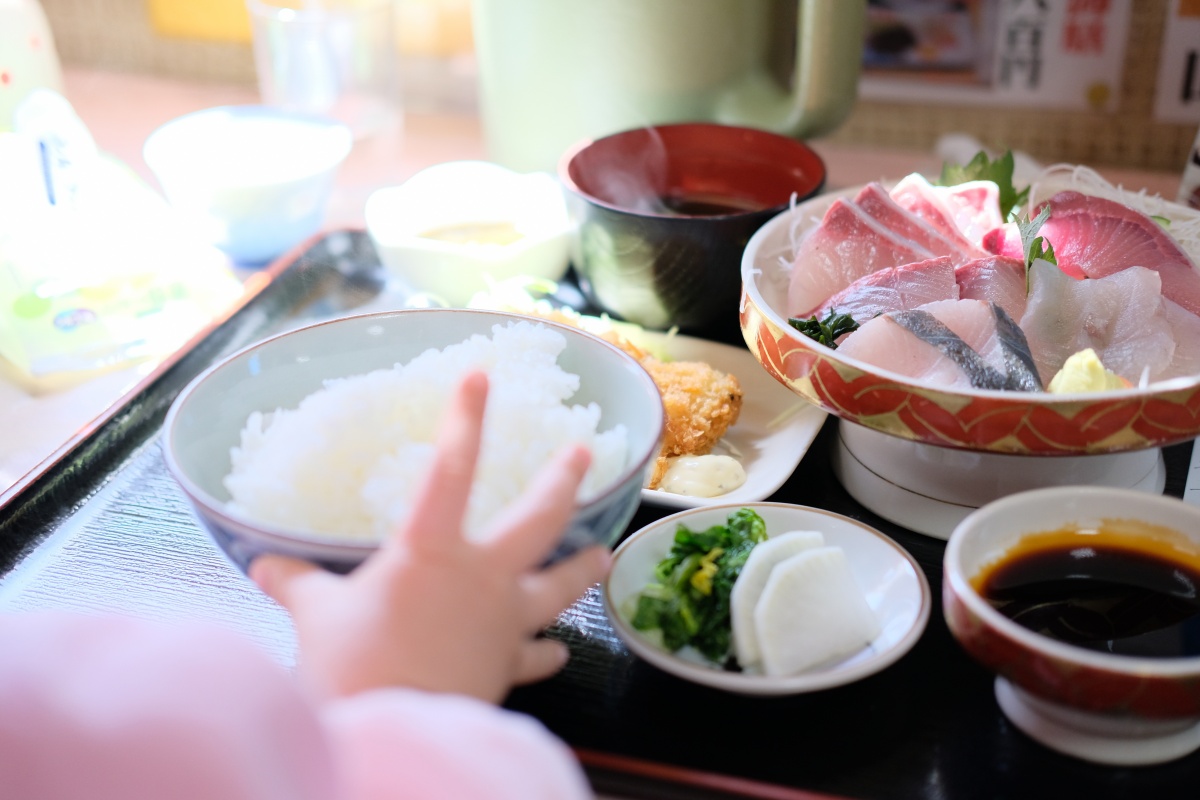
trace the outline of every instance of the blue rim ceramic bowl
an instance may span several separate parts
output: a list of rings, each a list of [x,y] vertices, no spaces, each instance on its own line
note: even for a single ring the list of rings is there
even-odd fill
[[[240,443],[240,433],[250,412],[290,408],[334,378],[354,376],[406,362],[426,350],[460,342],[475,334],[490,335],[493,327],[529,317],[499,312],[458,309],[414,309],[352,316],[283,333],[250,346],[226,358],[195,378],[175,399],[166,417],[163,449],[167,467],[188,498],[200,522],[232,562],[244,572],[255,556],[270,552],[313,561],[335,572],[348,572],[376,549],[376,543],[263,525],[230,509],[223,479],[231,470],[230,451]],[[623,350],[578,329],[538,320],[566,337],[566,347],[557,360],[562,369],[580,376],[580,389],[567,401],[573,405],[594,402],[602,409],[600,430],[624,424],[630,448],[624,468],[614,482],[580,505],[549,561],[553,561],[592,544],[613,545],[620,537],[640,502],[641,490],[660,444],[665,416],[659,391],[647,372]]]

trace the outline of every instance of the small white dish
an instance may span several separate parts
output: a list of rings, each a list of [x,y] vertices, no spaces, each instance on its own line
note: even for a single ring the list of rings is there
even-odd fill
[[[521,276],[558,281],[568,269],[570,235],[573,229],[562,190],[554,177],[544,173],[517,173],[493,163],[478,161],[454,161],[427,167],[400,185],[377,190],[368,197],[364,211],[367,230],[387,272],[399,282],[406,293],[424,295],[437,305],[465,307],[474,295],[500,282]]]
[[[714,452],[735,456],[746,472],[746,483],[731,492],[708,498],[675,494],[655,489],[643,489],[643,502],[659,506],[682,509],[732,503],[749,503],[764,500],[776,491],[792,474],[824,424],[827,412],[804,400],[770,376],[746,349],[686,336],[646,332],[638,342],[675,360],[701,361],[737,377],[744,391],[743,406],[738,420],[726,433]]]
[[[331,119],[257,105],[211,107],[173,119],[151,133],[144,142],[143,156],[170,202],[201,234],[240,264],[259,265],[274,259],[321,228],[339,168],[352,149],[353,137],[348,127]]]
[[[689,509],[670,515],[635,532],[616,549],[611,571],[603,585],[605,608],[614,629],[632,652],[655,666],[678,677],[714,688],[745,695],[787,695],[818,691],[851,683],[881,671],[907,653],[922,635],[931,613],[931,590],[923,571],[909,553],[880,531],[843,515],[815,508],[779,503],[737,503]],[[724,523],[729,514],[742,507],[752,508],[765,520],[768,536],[798,529],[820,530],[827,544],[843,548],[857,581],[880,622],[881,632],[870,645],[840,661],[787,677],[769,677],[755,672],[730,672],[686,650],[669,654],[633,628],[620,611],[653,579],[654,566],[669,553],[677,525],[682,524],[694,530]]]

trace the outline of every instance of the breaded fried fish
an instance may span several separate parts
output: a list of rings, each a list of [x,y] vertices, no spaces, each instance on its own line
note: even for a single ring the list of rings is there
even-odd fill
[[[736,376],[718,370],[703,362],[691,361],[661,361],[618,335],[604,336],[633,355],[649,373],[660,390],[666,415],[663,444],[648,486],[653,489],[658,486],[669,465],[668,459],[681,456],[707,454],[737,420],[742,406],[743,392]]]
[[[640,360],[658,386],[662,395],[667,418],[663,444],[649,484],[649,488],[656,488],[668,466],[668,459],[679,456],[707,454],[738,418],[742,405],[743,395],[739,380],[734,376],[720,371],[703,362],[663,362],[649,356]]]
[[[663,443],[647,486],[652,489],[658,487],[669,465],[669,459],[681,456],[708,454],[731,426],[737,422],[743,402],[743,391],[737,377],[697,361],[662,361],[631,342],[614,329],[594,333],[619,347],[634,357],[652,377],[662,395],[666,417]],[[558,311],[542,312],[536,315],[555,321],[581,327],[572,315]]]

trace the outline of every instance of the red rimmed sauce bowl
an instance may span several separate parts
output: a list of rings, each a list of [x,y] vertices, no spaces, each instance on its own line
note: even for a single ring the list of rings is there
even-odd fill
[[[1010,721],[1032,738],[1057,751],[1098,763],[1129,765],[1158,763],[1185,756],[1200,746],[1200,509],[1172,497],[1102,487],[1066,486],[1022,492],[994,501],[967,516],[952,532],[944,555],[943,608],[948,628],[969,655],[996,674],[995,691],[999,705]]]

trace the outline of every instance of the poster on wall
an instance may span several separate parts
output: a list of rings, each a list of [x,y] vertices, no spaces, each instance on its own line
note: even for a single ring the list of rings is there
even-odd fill
[[[932,2],[928,0],[870,0],[860,96],[865,99],[929,104],[1038,107],[1111,113],[1116,107],[1128,38],[1132,0],[961,0],[957,2]]]
[[[1156,86],[1154,118],[1157,122],[1200,124],[1200,0],[1171,0],[1164,29]]]

